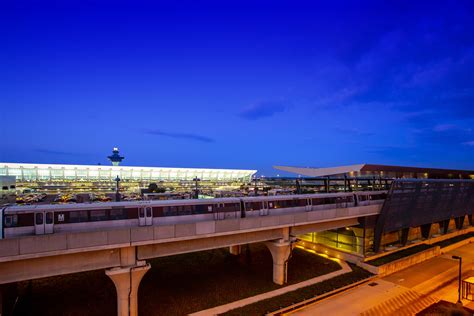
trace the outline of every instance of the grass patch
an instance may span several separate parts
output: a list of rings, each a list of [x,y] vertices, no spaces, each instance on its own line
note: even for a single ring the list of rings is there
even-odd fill
[[[375,266],[380,266],[388,263],[414,254],[428,249],[434,247],[434,245],[420,244],[421,245],[414,246],[409,248],[394,252],[384,256],[371,260],[364,262],[366,263]]]
[[[442,248],[446,247],[453,244],[469,238],[474,237],[474,232],[472,232],[465,234],[456,236],[452,238],[441,241],[433,244],[435,246],[439,246]]]
[[[86,272],[19,282],[16,285],[16,290],[19,300],[13,314],[14,316],[37,315],[64,315],[73,316],[86,315],[91,316],[116,315],[116,293],[114,284],[108,276],[106,276],[104,270],[95,270]]]
[[[371,273],[357,266],[350,264],[353,271],[316,284],[306,287],[278,296],[255,303],[236,309],[235,309],[220,315],[232,316],[243,315],[263,315],[269,312],[275,311],[288,306],[301,302],[305,300],[334,290],[367,278],[373,275]]]
[[[253,244],[248,247],[242,247],[242,253],[239,257],[230,255],[228,249],[222,249],[181,255],[151,260],[152,268],[145,276],[140,289],[139,306],[144,315],[183,315],[221,305],[276,289],[282,287],[272,282],[273,266],[272,256],[264,244]],[[288,283],[293,284],[341,269],[339,265],[335,262],[302,250],[295,248],[289,261],[288,268]]]

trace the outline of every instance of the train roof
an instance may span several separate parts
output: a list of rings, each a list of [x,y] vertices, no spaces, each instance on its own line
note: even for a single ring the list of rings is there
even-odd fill
[[[16,205],[7,207],[7,211],[26,211],[45,210],[43,211],[60,209],[63,210],[79,210],[86,209],[90,210],[108,208],[127,208],[147,206],[162,206],[185,205],[207,204],[226,203],[240,203],[240,199],[236,198],[217,198],[215,199],[189,199],[167,200],[148,200],[132,201],[110,202],[77,203],[73,204],[54,204],[32,205]]]
[[[297,199],[320,198],[326,198],[357,195],[365,195],[386,193],[388,191],[362,191],[360,192],[323,193],[299,195],[286,195],[268,196],[246,197],[232,197],[208,199],[189,199],[167,200],[150,200],[132,201],[110,202],[81,203],[73,204],[54,204],[20,205],[6,206],[5,210],[9,211],[22,212],[58,210],[91,210],[107,208],[129,208],[147,206],[163,206],[186,205],[200,205],[224,203],[240,203],[241,200],[245,202],[257,202],[269,200],[290,200]]]

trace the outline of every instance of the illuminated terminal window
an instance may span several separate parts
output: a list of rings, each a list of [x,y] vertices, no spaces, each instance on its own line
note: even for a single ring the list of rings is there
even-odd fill
[[[140,181],[144,180],[153,181],[191,181],[196,177],[203,181],[217,181],[219,180],[231,182],[248,182],[257,170],[206,169],[190,168],[164,168],[142,167],[79,165],[33,164],[5,163],[0,163],[0,175],[6,175],[15,176],[18,181],[39,180],[43,181],[52,180],[58,181],[67,180],[90,180],[111,181],[118,175],[123,181]]]

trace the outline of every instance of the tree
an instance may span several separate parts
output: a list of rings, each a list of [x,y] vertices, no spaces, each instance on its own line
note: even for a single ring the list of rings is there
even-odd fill
[[[158,189],[158,185],[155,183],[150,183],[148,187],[149,192],[152,193],[156,193]]]

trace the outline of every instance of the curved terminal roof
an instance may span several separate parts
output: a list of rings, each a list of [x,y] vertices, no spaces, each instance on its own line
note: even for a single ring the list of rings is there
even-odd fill
[[[279,166],[274,166],[274,168],[280,170],[292,173],[294,173],[306,176],[315,177],[321,177],[325,176],[334,175],[344,174],[352,172],[360,172],[365,165],[363,164],[358,164],[356,165],[340,166],[336,167],[320,168],[301,167]]]
[[[196,177],[204,181],[208,180],[221,181],[249,181],[257,170],[217,169],[191,168],[142,167],[136,166],[117,166],[95,165],[78,165],[56,164],[5,163],[0,163],[0,175],[9,176],[16,176],[16,180],[109,180],[113,180],[118,176],[124,180],[192,180]]]
[[[445,169],[437,168],[410,167],[404,166],[396,166],[372,164],[356,164],[354,165],[350,165],[333,167],[321,168],[300,167],[282,166],[274,166],[275,169],[306,176],[312,177],[341,176],[345,175],[352,176],[375,175],[394,178],[436,178],[445,179],[449,178],[474,179],[474,170],[468,170]]]

